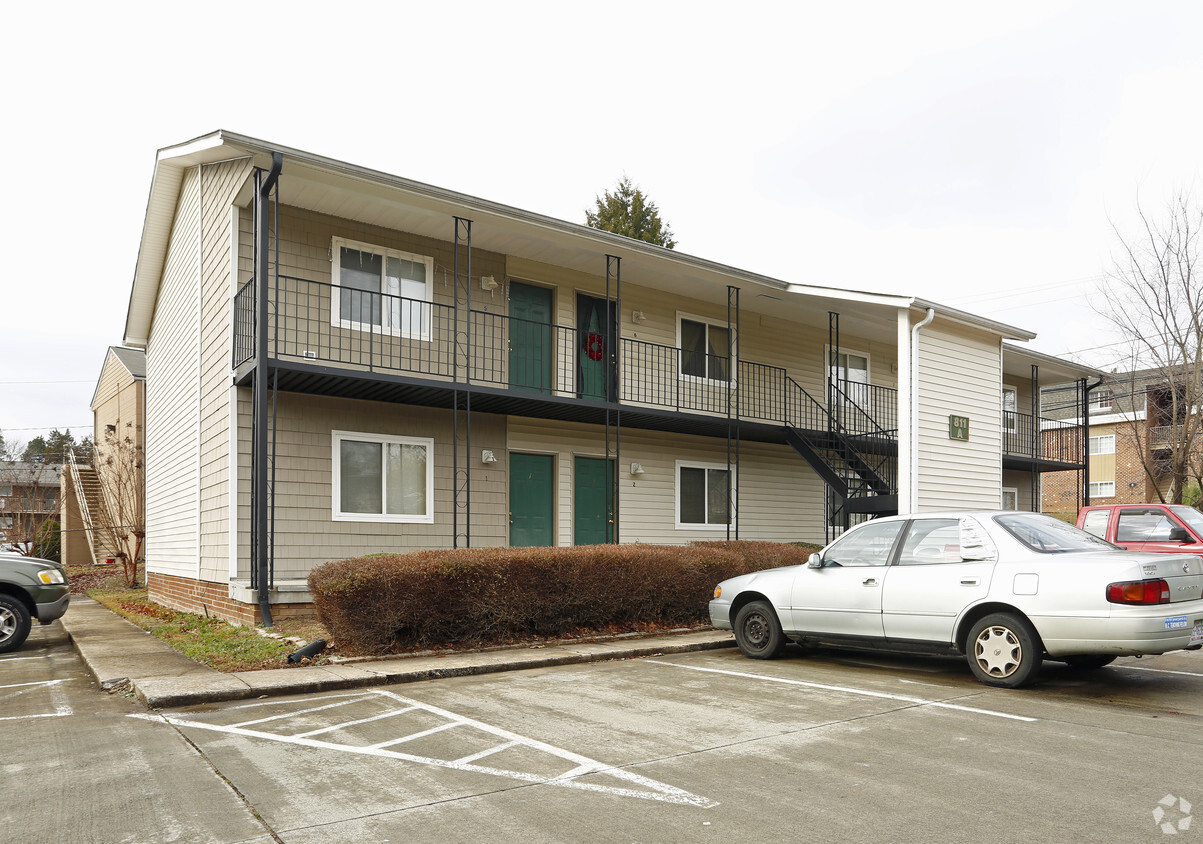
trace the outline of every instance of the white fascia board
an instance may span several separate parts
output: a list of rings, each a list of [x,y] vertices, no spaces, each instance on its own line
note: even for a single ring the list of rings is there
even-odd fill
[[[1005,339],[1016,340],[1030,340],[1036,337],[1035,333],[1027,330],[923,299],[916,298],[911,306],[924,311],[930,308],[935,310],[938,317],[979,329],[985,330],[998,335]]]

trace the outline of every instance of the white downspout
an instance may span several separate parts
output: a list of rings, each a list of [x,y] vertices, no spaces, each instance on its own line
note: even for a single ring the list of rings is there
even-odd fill
[[[928,325],[935,319],[935,309],[929,307],[924,319],[911,328],[911,354],[910,405],[909,409],[910,419],[910,476],[909,481],[910,485],[909,504],[911,513],[918,510],[919,475],[918,468],[918,455],[919,405],[918,401],[919,385],[919,333],[922,328]]]

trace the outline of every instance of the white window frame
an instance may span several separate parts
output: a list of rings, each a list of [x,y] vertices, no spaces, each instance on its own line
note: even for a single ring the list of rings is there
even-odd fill
[[[331,478],[332,502],[332,521],[338,521],[434,524],[434,438],[413,437],[335,430],[332,433],[332,473]],[[426,448],[426,511],[423,515],[401,514],[344,512],[341,508],[341,445],[343,441],[378,443],[382,445],[420,445]],[[382,470],[382,509],[386,509],[388,475]]]
[[[430,341],[434,267],[434,261],[432,257],[410,253],[400,250],[347,239],[335,236],[331,241],[331,295],[330,310],[332,327],[363,331],[409,339]],[[414,331],[392,323],[394,319],[401,323],[410,322],[403,317],[403,303],[397,298],[398,314],[394,316],[392,308],[385,307],[385,296],[400,297],[400,291],[384,291],[385,277],[381,278],[382,290],[376,295],[381,295],[381,325],[341,317],[341,250],[344,248],[380,255],[384,260],[384,267],[387,267],[387,258],[391,257],[415,263],[422,263],[426,268],[426,279],[424,295],[421,299],[410,298],[409,301],[422,304],[413,306],[421,308],[420,330]]]
[[[847,356],[852,355],[863,357],[865,361],[866,382],[862,385],[865,389],[862,410],[871,415],[875,412],[873,407],[872,376],[871,356],[868,352],[857,349],[840,346],[837,353]],[[829,344],[824,344],[823,376],[825,385],[828,380],[839,380],[833,378],[833,370],[839,366],[831,364],[832,348]],[[825,386],[823,402],[827,400],[827,392]],[[850,400],[856,398],[849,395]]]
[[[1091,499],[1098,498],[1106,498],[1115,497],[1115,481],[1091,481],[1089,494]]]
[[[1114,394],[1112,390],[1108,388],[1100,388],[1092,393],[1090,407],[1091,410],[1110,410],[1113,406],[1114,398]]]
[[[1000,505],[1001,509],[1018,511],[1018,488],[1012,487],[1003,487],[1000,499]],[[1006,498],[1009,493],[1014,503],[1014,507],[1007,507],[1006,502]]]
[[[1115,446],[1115,434],[1090,436],[1088,444],[1088,456],[1108,455],[1112,455],[1116,453]],[[1110,440],[1110,446],[1109,450],[1094,450],[1091,445],[1097,442],[1101,445],[1104,440]]]
[[[1002,390],[1002,416],[1003,430],[1009,432],[1015,432],[1017,429],[1018,405],[1018,390],[1013,386],[1004,383]],[[1015,407],[1008,421],[1007,412],[1005,397],[1008,392],[1014,395],[1015,401]]]
[[[734,325],[729,328],[725,322],[689,313],[678,311],[676,315],[676,348],[679,354],[677,365],[677,376],[680,380],[713,385],[730,384],[734,385],[737,381],[738,361],[734,354],[728,358],[728,379],[713,378],[708,375],[704,377],[687,374],[681,371],[684,351],[682,344],[682,321],[686,320],[705,325],[707,329],[706,348],[708,348],[709,330],[712,327],[730,331],[731,339],[736,339],[736,331]],[[707,372],[709,372],[709,360],[707,356]],[[738,340],[733,344],[738,348]]]
[[[690,530],[725,531],[732,522],[734,515],[734,504],[736,493],[737,472],[734,466],[729,467],[725,464],[685,460],[679,460],[675,462],[674,475],[674,519],[676,530]],[[702,523],[686,523],[681,521],[680,503],[681,499],[681,468],[730,471],[730,479],[728,517],[728,522],[713,524],[708,522]],[[707,473],[707,485],[709,481],[709,474]]]

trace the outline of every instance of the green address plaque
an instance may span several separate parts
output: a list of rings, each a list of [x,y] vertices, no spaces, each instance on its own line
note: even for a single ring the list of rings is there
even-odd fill
[[[954,440],[969,441],[969,418],[965,416],[949,415],[949,438]]]

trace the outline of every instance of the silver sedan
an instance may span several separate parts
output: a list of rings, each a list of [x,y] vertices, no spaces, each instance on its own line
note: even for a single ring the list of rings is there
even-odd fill
[[[1013,511],[927,513],[877,519],[852,528],[803,565],[762,571],[720,582],[708,607],[713,626],[732,630],[742,653],[755,659],[779,656],[788,641],[912,652],[964,654],[976,678],[991,686],[1018,687],[1034,681],[1045,657],[1082,669],[1101,668],[1120,655],[1143,655],[1203,647],[1203,559],[1197,556],[1128,552],[1049,516]]]

